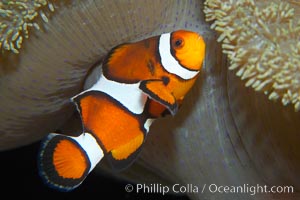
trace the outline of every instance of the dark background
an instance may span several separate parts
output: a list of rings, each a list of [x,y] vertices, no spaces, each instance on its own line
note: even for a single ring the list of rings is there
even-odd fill
[[[0,190],[1,199],[7,195],[8,199],[10,199],[14,196],[18,197],[18,199],[32,197],[44,199],[48,198],[55,199],[77,199],[81,198],[88,199],[118,199],[133,200],[142,199],[161,200],[159,199],[168,200],[189,200],[189,198],[182,196],[155,194],[137,194],[136,192],[128,193],[124,190],[124,188],[128,182],[121,181],[101,174],[92,172],[78,188],[71,192],[59,192],[47,187],[41,180],[38,174],[36,161],[38,151],[40,146],[40,142],[38,142],[31,145],[8,151],[0,152],[0,171],[1,175],[0,179],[1,183]]]

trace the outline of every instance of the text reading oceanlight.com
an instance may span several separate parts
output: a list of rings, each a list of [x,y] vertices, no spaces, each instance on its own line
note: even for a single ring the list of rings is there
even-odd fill
[[[147,193],[159,193],[164,195],[170,192],[175,193],[202,193],[206,192],[224,194],[249,194],[249,195],[273,193],[273,194],[278,193],[276,194],[285,193],[294,193],[294,186],[274,186],[262,185],[258,184],[254,185],[245,184],[237,186],[222,185],[212,184],[205,184],[201,187],[196,185],[190,184],[183,185],[179,184],[175,184],[171,186],[161,185],[163,184],[158,184],[152,183],[154,184],[135,184],[137,185],[128,184],[124,187],[126,192]]]

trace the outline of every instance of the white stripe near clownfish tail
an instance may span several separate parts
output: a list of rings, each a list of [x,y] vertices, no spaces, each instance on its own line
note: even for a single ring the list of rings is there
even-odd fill
[[[92,135],[88,133],[84,133],[77,137],[73,137],[54,133],[50,133],[47,137],[42,144],[40,152],[38,161],[39,173],[42,178],[46,184],[53,188],[63,191],[69,191],[74,189],[79,186],[86,177],[96,165],[103,157],[103,152],[101,148],[98,144],[96,140]]]
[[[172,74],[174,74],[185,80],[188,80],[194,78],[199,72],[200,71],[187,70],[189,69],[183,67],[173,56],[171,52],[171,33],[165,33],[160,36],[159,43],[159,52],[161,60],[161,63],[165,70]]]

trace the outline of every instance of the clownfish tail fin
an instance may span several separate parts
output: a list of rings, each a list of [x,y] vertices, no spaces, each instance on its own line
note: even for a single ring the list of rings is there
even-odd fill
[[[103,152],[101,148],[98,144],[96,140],[92,135],[88,133],[84,133],[77,137],[73,137],[54,133],[50,133],[47,137],[42,144],[41,149],[38,156],[38,160],[39,174],[46,184],[55,189],[63,191],[69,191],[74,189],[79,186],[89,173],[103,157]]]

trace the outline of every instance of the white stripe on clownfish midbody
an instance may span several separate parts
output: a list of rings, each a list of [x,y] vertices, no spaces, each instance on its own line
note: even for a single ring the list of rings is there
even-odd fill
[[[123,105],[125,105],[127,109],[136,114],[140,114],[144,111],[144,107],[147,99],[147,95],[142,92],[139,88],[140,83],[136,83],[128,84],[121,83],[111,80],[109,80],[102,74],[99,79],[92,87],[81,93],[72,98],[73,99],[87,92],[92,91],[100,91],[110,95],[110,96],[118,101]]]
[[[88,174],[103,157],[107,158],[115,169],[122,169],[129,166],[137,156],[146,137],[150,127],[154,120],[169,113],[174,115],[177,111],[187,93],[194,83],[201,68],[205,53],[205,44],[201,36],[194,32],[180,30],[153,37],[134,43],[122,44],[112,49],[102,64],[102,69],[99,80],[90,88],[72,98],[80,114],[84,131],[79,137],[72,137],[53,133],[48,136],[43,143],[39,156],[40,175],[52,187],[68,191],[78,187]]]

